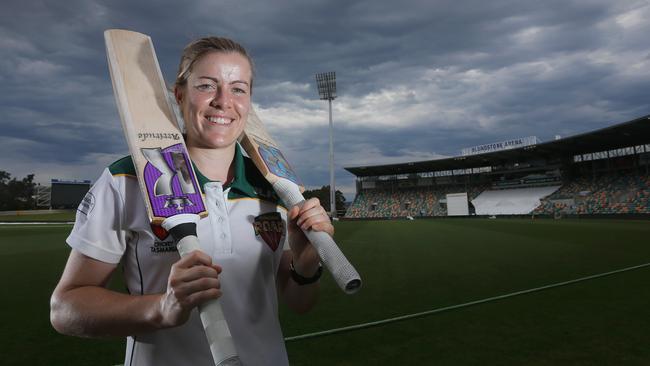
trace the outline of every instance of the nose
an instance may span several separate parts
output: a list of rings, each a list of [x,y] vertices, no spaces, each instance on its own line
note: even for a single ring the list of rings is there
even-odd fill
[[[218,108],[220,107],[224,109],[230,108],[232,104],[231,98],[227,91],[223,88],[219,87],[215,93],[212,100],[211,99],[210,105],[213,107]]]

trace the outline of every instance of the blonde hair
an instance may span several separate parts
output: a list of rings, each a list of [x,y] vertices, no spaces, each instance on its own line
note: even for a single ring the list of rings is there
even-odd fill
[[[254,65],[252,59],[244,47],[238,43],[230,39],[221,37],[217,37],[212,36],[198,39],[190,43],[184,49],[179,64],[177,75],[174,84],[174,88],[185,86],[195,63],[202,57],[210,52],[237,53],[246,58],[249,63],[251,70],[250,90],[252,94],[253,87]]]

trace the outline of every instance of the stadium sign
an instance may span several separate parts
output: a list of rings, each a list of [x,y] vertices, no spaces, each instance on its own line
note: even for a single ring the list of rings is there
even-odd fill
[[[511,149],[538,144],[541,141],[535,136],[530,136],[528,137],[518,138],[499,142],[486,144],[462,149],[462,154],[463,156],[480,154],[498,151]]]

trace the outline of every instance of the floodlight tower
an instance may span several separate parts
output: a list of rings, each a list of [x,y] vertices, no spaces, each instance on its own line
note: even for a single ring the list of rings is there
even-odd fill
[[[327,72],[323,73],[317,73],[316,78],[319,95],[321,100],[328,100],[329,104],[329,152],[330,174],[330,213],[332,218],[336,218],[335,184],[334,173],[333,136],[332,109],[332,102],[336,97],[336,79],[335,72]]]

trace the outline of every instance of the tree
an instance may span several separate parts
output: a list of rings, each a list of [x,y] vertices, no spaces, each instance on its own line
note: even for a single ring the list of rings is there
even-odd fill
[[[36,184],[33,182],[34,174],[30,174],[21,180],[17,180],[16,178],[11,178],[11,174],[4,171],[0,171],[0,210],[17,210],[32,209],[35,204],[34,197]]]
[[[329,214],[330,210],[330,190],[329,185],[313,190],[305,190],[303,196],[307,199],[314,197],[319,199],[320,203],[325,209]],[[335,194],[335,199],[337,211],[344,210],[346,200],[342,192],[336,189]]]

